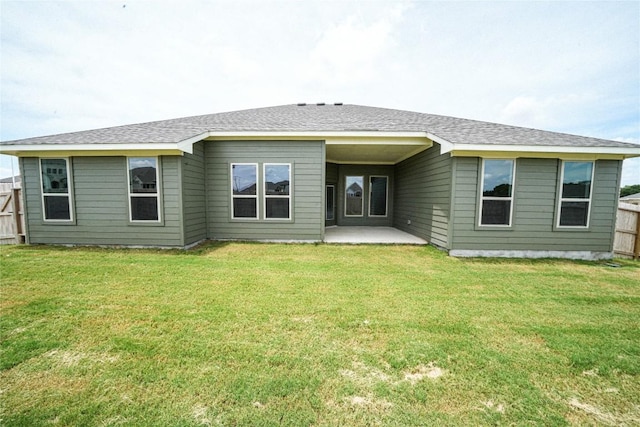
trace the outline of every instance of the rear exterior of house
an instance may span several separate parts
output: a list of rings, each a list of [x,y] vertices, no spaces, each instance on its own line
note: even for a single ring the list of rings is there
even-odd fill
[[[55,141],[49,144],[12,142],[20,158],[25,202],[28,244],[47,244],[188,247],[207,239],[321,242],[327,226],[392,226],[422,238],[456,256],[550,256],[593,259],[611,257],[622,159],[630,155],[640,155],[640,149],[615,143],[611,149],[558,150],[552,145],[533,150],[522,144],[507,152],[504,145],[485,147],[451,142],[457,136],[449,120],[436,134],[416,131],[424,115],[412,112],[401,130],[370,131],[371,122],[364,119],[364,130],[351,130],[283,129],[276,132],[243,129],[235,122],[221,132],[198,128],[188,143],[188,149],[155,145],[118,146],[113,149],[72,146]],[[346,110],[337,105],[319,111],[334,121]],[[311,114],[312,107],[288,105],[284,112]],[[390,109],[393,123],[403,116]],[[81,141],[84,135],[73,135]]]

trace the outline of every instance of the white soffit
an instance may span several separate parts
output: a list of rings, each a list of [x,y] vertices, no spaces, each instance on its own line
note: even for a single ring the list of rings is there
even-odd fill
[[[463,157],[489,157],[493,156],[506,157],[539,157],[570,158],[577,157],[581,158],[606,159],[620,159],[636,157],[640,157],[640,145],[638,148],[626,147],[584,147],[562,146],[524,146],[502,145],[471,145],[457,144],[449,151],[452,156]]]

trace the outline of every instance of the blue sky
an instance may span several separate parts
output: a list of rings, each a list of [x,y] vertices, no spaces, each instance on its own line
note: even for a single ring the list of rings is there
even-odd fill
[[[394,108],[475,119],[638,143],[640,139],[640,1],[563,2],[401,1],[151,1],[0,1],[0,6],[1,63],[0,74],[1,115],[0,138],[6,140],[185,116],[300,102],[340,102]],[[622,185],[640,183],[640,159],[625,161]],[[10,162],[0,155],[0,177],[11,175]]]

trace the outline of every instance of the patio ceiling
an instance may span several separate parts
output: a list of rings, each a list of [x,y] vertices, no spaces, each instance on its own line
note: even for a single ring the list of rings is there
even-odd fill
[[[400,162],[431,147],[434,144],[426,138],[413,138],[399,139],[368,140],[356,141],[329,139],[326,140],[326,161],[331,163],[346,164],[379,164],[392,165]]]

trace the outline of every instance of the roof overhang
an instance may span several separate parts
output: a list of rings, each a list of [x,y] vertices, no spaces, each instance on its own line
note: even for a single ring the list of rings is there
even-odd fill
[[[640,157],[640,148],[626,147],[573,147],[551,146],[519,146],[497,145],[483,146],[485,145],[455,145],[449,152],[452,156],[459,157],[481,157],[504,158],[552,158],[569,159],[592,160],[600,159],[621,160],[627,158]]]
[[[523,157],[536,158],[557,158],[571,160],[575,159],[584,160],[606,159],[619,160],[627,158],[640,157],[640,145],[636,147],[604,147],[582,146],[560,146],[526,145],[486,144],[455,144],[435,135],[427,133],[428,138],[442,145],[441,153],[448,153],[455,157],[480,157],[503,158],[519,158]]]
[[[72,156],[117,156],[122,155],[129,156],[133,155],[142,156],[175,155],[181,155],[187,152],[179,143],[133,143],[129,144],[123,143],[115,144],[36,144],[14,145],[2,145],[0,152],[6,154],[22,157],[49,157]],[[192,150],[193,142],[189,146],[189,150]]]
[[[553,146],[537,145],[469,144],[454,143],[428,132],[387,132],[373,130],[369,131],[310,131],[306,132],[288,131],[212,131],[199,134],[177,142],[157,143],[130,143],[48,144],[26,144],[4,145],[0,147],[1,153],[25,157],[82,156],[109,156],[120,155],[133,156],[181,155],[185,153],[193,153],[193,145],[200,140],[215,141],[251,140],[295,141],[307,140],[324,141],[326,145],[326,160],[333,163],[346,164],[396,164],[433,146],[434,141],[440,145],[442,154],[448,153],[456,157],[476,157],[509,158],[528,157],[574,159],[613,159],[618,160],[640,156],[640,147]]]

